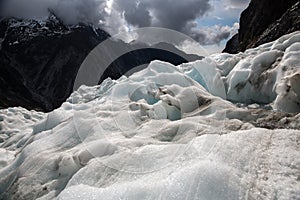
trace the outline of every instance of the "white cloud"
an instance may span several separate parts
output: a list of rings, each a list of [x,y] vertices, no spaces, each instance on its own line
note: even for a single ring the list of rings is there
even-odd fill
[[[195,36],[194,36],[198,42],[203,45],[211,45],[215,44],[220,45],[220,44],[222,41],[227,39],[236,33],[238,29],[237,23],[234,23],[233,26],[229,26],[225,25],[225,26],[220,25],[216,25],[209,27],[204,27],[192,30],[191,34],[194,34],[195,32]]]
[[[228,9],[242,9],[244,8],[249,4],[250,0],[223,0],[224,2],[224,3]]]
[[[178,45],[176,45],[177,48],[185,52],[186,53],[191,54],[195,54],[201,56],[206,56],[210,54],[210,52],[207,52],[205,47],[204,47],[197,42],[195,42],[188,40],[186,40],[184,41]]]

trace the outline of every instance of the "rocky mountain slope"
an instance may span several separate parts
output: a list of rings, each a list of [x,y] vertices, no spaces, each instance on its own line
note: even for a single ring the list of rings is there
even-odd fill
[[[238,33],[230,40],[228,42],[224,51],[230,53],[236,53],[240,51],[245,51],[246,49],[256,47],[262,44],[273,41],[281,36],[295,31],[300,30],[300,4],[299,0],[291,0],[287,1],[283,0],[266,0],[262,1],[258,0],[251,0],[251,1],[247,9],[242,12],[240,19],[240,28]]]
[[[48,111],[57,107],[69,96],[72,91],[72,80],[74,80],[78,69],[81,63],[92,49],[98,44],[109,37],[107,33],[99,29],[84,25],[70,26],[65,26],[55,15],[51,15],[48,19],[35,20],[31,19],[20,20],[12,18],[2,19],[0,23],[0,38],[1,42],[0,55],[0,105],[4,107],[15,106],[22,106],[29,109],[34,109]]]
[[[12,18],[5,18],[0,21],[0,107],[21,106],[25,108],[46,111],[50,111],[60,106],[72,92],[74,82],[78,69],[91,50],[104,40],[108,39],[110,35],[104,31],[91,26],[82,24],[70,26],[65,25],[52,13],[48,18],[42,19],[26,19],[20,20]],[[194,60],[201,59],[201,57],[193,55],[187,55],[183,52],[177,49],[172,44],[168,47],[176,53],[171,53],[167,51],[160,50],[145,44],[134,44],[141,46],[142,50],[130,52],[130,49],[134,49],[134,45],[128,44],[121,41],[115,41],[113,45],[127,49],[129,53],[119,58],[111,64],[102,77],[99,77],[100,82],[108,77],[118,78],[134,67],[151,62],[153,60],[158,59],[170,62],[174,64],[180,64],[187,61],[186,57],[190,58],[189,61]],[[103,51],[103,56],[110,56],[109,52]]]

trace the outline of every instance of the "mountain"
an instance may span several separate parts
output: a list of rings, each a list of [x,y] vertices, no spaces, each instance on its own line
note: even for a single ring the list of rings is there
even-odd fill
[[[286,34],[291,33],[295,31],[300,30],[300,4],[299,0],[291,0],[287,1],[283,0],[266,0],[262,1],[258,0],[251,0],[249,5],[242,13],[240,19],[240,28],[237,34],[230,39],[227,44],[223,52],[232,53],[237,53],[241,51],[245,51],[246,49],[256,47],[262,44],[273,41]]]
[[[21,106],[28,109],[32,109],[44,111],[50,111],[60,106],[72,92],[75,78],[82,63],[90,52],[99,44],[111,36],[101,29],[88,25],[83,24],[68,26],[63,23],[53,12],[49,17],[44,19],[23,19],[5,18],[0,21],[0,107]],[[118,78],[133,68],[140,65],[147,64],[156,59],[170,62],[177,65],[189,61],[203,58],[195,55],[188,55],[176,48],[175,46],[168,44],[168,51],[157,49],[157,46],[150,46],[146,44],[129,44],[119,41],[111,41],[111,45],[121,48],[127,49],[129,53],[118,58],[107,68],[105,74],[98,78],[100,82],[109,77]],[[103,57],[109,57],[110,52],[106,48],[102,53]],[[137,46],[141,47],[140,50],[129,52]]]
[[[168,43],[162,42],[156,44],[150,45],[144,43],[138,42],[130,43],[130,45],[121,41],[117,42],[117,48],[127,49],[128,53],[125,54],[114,60],[104,72],[100,79],[100,83],[108,77],[115,79],[119,78],[126,73],[130,72],[128,75],[147,67],[147,66],[151,61],[158,60],[164,61],[170,63],[174,65],[178,65],[189,62],[203,59],[203,57],[197,55],[191,54],[187,54],[182,51],[178,49],[173,45]]]
[[[53,14],[46,19],[41,20],[29,19],[20,20],[12,18],[5,18],[0,21],[0,39],[1,43],[0,54],[0,103],[1,107],[20,106],[30,109],[49,111],[60,106],[63,101],[69,96],[73,89],[72,85],[79,67],[82,62],[91,50],[98,44],[109,37],[109,34],[99,29],[84,25],[66,26]]]
[[[200,60],[175,66],[161,61],[154,61],[146,68],[127,77],[123,76],[116,81],[108,78],[98,85],[92,87],[82,86],[69,97],[61,107],[49,113],[42,113],[18,107],[0,110],[0,199],[16,199],[20,200],[39,199],[57,199],[61,200],[98,199],[112,200],[117,199],[154,199],[222,199],[226,200],[249,199],[299,199],[300,182],[299,178],[300,126],[300,30],[282,37],[277,40],[235,55],[225,53],[212,55]]]

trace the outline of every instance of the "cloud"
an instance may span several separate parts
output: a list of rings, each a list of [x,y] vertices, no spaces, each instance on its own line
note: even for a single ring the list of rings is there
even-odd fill
[[[232,31],[232,27],[218,25],[210,27],[206,27],[200,28],[196,20],[204,15],[211,10],[212,6],[210,4],[209,0],[188,0],[184,1],[180,0],[167,0],[163,1],[159,0],[145,0],[141,1],[135,0],[115,0],[113,5],[114,9],[124,14],[124,17],[127,23],[135,27],[160,27],[167,28],[181,32],[188,35],[203,45],[214,44],[219,44],[223,39],[228,39]]]
[[[243,8],[247,6],[249,4],[250,0],[225,0],[225,4],[227,4],[227,7],[230,8]]]
[[[134,26],[141,27],[147,27],[151,26],[151,18],[149,9],[145,3],[143,2],[141,3],[137,1],[133,0],[117,0],[113,2],[113,9],[117,10],[120,13],[124,13],[125,20],[129,23]]]
[[[111,34],[116,34],[122,31],[128,31],[131,29],[142,27],[159,27],[168,28],[188,35],[199,42],[204,45],[211,44],[218,44],[223,40],[228,38],[231,34],[233,28],[228,26],[215,25],[215,26],[199,28],[197,20],[212,11],[213,6],[211,4],[214,0],[153,0],[5,0],[4,5],[0,11],[5,16],[12,16],[20,18],[28,18],[39,17],[48,15],[48,9],[50,9],[67,24],[74,24],[81,22],[88,24],[93,24],[99,26],[107,31]],[[235,6],[248,2],[248,0],[219,0],[228,2],[228,5]]]
[[[103,20],[105,16],[104,13],[104,9],[106,4],[106,0],[5,0],[2,7],[1,12],[3,16],[11,16],[19,18],[34,18],[47,16],[49,14],[48,10],[50,9],[54,11],[56,15],[60,17],[65,23],[70,24],[75,24],[79,22],[98,24],[99,20]]]
[[[228,26],[215,25],[211,27],[205,27],[198,29],[192,29],[189,34],[197,41],[201,44],[204,45],[211,45],[215,44],[219,45],[221,42],[222,41],[228,39],[228,38],[236,33],[238,29],[238,23],[235,23],[232,27]]]
[[[56,3],[53,8],[57,15],[68,24],[75,24],[79,22],[82,22],[95,24],[99,23],[100,20],[104,20],[105,18],[105,13],[106,1],[102,0],[56,0]]]
[[[210,52],[207,52],[205,47],[204,49],[203,46],[202,46],[197,42],[186,40],[181,43],[175,46],[179,49],[185,52],[186,53],[191,54],[195,54],[201,56],[206,56],[210,54]]]
[[[195,19],[204,15],[211,7],[208,0],[188,0],[184,1],[180,0],[145,0],[141,1],[137,0],[114,0],[114,8],[120,12],[120,13],[124,13],[124,16],[127,22],[132,25],[138,27],[162,27],[167,28],[178,31],[185,32],[190,28],[189,23],[192,23]]]

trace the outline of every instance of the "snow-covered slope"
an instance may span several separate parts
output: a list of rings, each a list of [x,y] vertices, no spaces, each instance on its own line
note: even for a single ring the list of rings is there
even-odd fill
[[[106,79],[101,85],[93,87],[83,86],[77,91],[58,109],[48,114],[31,113],[20,108],[14,108],[12,113],[17,116],[13,122],[8,115],[2,114],[0,120],[2,141],[1,148],[2,167],[0,171],[0,197],[4,199],[154,199],[300,199],[300,142],[299,86],[300,75],[300,32],[295,32],[276,41],[236,55],[216,54],[202,60],[177,66],[158,61],[152,62],[147,68],[128,77],[123,77],[117,80]],[[10,133],[10,125],[16,123],[15,133]],[[33,126],[33,121],[44,118]],[[10,112],[2,109],[2,113]]]

